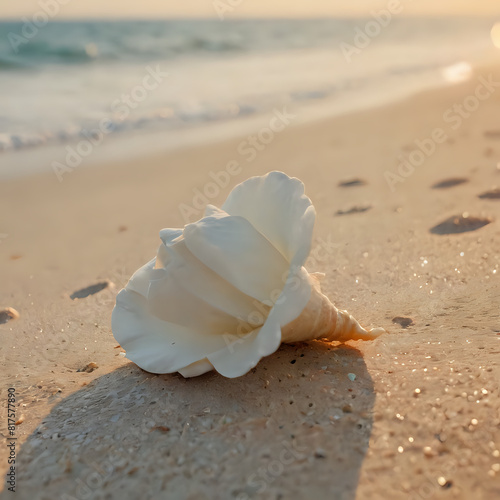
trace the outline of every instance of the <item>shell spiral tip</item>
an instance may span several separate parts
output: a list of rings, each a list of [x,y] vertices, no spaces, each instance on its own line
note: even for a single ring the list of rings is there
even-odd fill
[[[373,339],[377,338],[381,335],[388,332],[383,328],[377,327],[379,328],[375,328],[368,330],[368,334],[369,338]]]
[[[369,330],[362,327],[354,317],[345,310],[341,310],[337,312],[337,323],[332,338],[340,341],[355,340],[374,340],[386,331],[382,328],[374,328]]]

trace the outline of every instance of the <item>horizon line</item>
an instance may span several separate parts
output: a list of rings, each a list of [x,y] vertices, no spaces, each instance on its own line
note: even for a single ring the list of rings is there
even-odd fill
[[[228,17],[222,21],[216,15],[212,16],[126,16],[97,16],[93,17],[63,16],[58,16],[49,20],[51,22],[82,21],[160,21],[168,20],[181,21],[216,21],[221,23],[226,21],[285,20],[291,21],[296,20],[354,19],[368,19],[374,16],[375,12],[364,15],[345,14],[341,15],[293,16],[238,16]],[[482,18],[486,19],[498,17],[500,21],[500,13],[496,14],[472,14],[450,13],[446,14],[432,13],[426,14],[399,14],[398,18],[418,18],[422,19],[435,18],[445,19],[448,18]],[[25,22],[25,19],[31,20],[29,15],[0,17],[0,22]]]

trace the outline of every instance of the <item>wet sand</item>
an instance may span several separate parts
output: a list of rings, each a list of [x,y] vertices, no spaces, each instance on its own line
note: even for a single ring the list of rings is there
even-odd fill
[[[0,309],[11,307],[19,313],[18,319],[4,312],[0,326],[3,407],[9,386],[16,388],[17,499],[49,498],[288,499],[330,498],[341,499],[492,499],[500,496],[500,283],[500,203],[495,188],[500,182],[500,87],[493,87],[490,95],[459,120],[455,105],[474,107],[474,95],[481,78],[500,82],[500,70],[482,67],[469,82],[416,95],[401,102],[312,124],[286,128],[249,161],[237,151],[243,139],[148,157],[141,161],[75,169],[60,183],[54,174],[4,181],[0,186]],[[187,380],[178,375],[155,376],[144,372],[125,359],[110,330],[110,317],[116,294],[133,272],[155,254],[161,227],[178,227],[201,216],[200,208],[206,200],[219,206],[235,184],[273,169],[301,178],[318,212],[313,248],[306,268],[327,273],[321,286],[337,307],[347,309],[365,325],[382,326],[389,332],[373,342],[340,345],[317,342],[283,347],[242,378],[228,380],[215,373]],[[7,473],[7,448],[1,447],[0,471]],[[2,412],[1,433],[7,438],[6,413]],[[1,497],[13,498],[6,489]]]

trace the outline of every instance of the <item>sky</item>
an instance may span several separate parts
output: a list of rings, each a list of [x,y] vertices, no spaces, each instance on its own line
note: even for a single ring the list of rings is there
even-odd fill
[[[283,0],[111,0],[0,0],[0,18],[14,18],[20,20],[23,15],[31,19],[45,4],[47,10],[58,13],[53,18],[158,18],[181,17],[209,17],[219,18],[217,10],[223,13],[225,18],[251,17],[308,17],[339,16],[370,16],[373,11],[384,9],[391,5],[399,6],[402,10],[399,15],[492,15],[500,17],[500,1],[495,0]],[[49,9],[49,5],[53,5],[53,10]]]

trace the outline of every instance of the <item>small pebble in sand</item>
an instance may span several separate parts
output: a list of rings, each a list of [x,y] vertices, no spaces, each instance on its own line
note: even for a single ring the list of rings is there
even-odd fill
[[[403,328],[407,328],[414,325],[414,322],[412,318],[408,317],[401,317],[397,316],[399,317],[394,317],[392,320],[393,323],[398,324]]]
[[[431,447],[427,446],[423,448],[423,450],[424,456],[429,457],[433,457],[435,456],[435,452],[434,451]]]
[[[348,404],[343,406],[342,411],[345,413],[352,413],[353,409],[351,405]]]
[[[438,484],[442,487],[445,488],[449,488],[452,486],[452,482],[446,479],[445,477],[441,476],[437,479]]]
[[[0,324],[4,324],[12,320],[18,319],[20,316],[18,312],[14,309],[10,307],[7,307],[7,308],[0,310]]]
[[[89,363],[83,367],[77,370],[77,372],[83,372],[90,373],[97,369],[98,367],[97,363],[93,362],[91,362]]]
[[[158,426],[155,426],[150,429],[150,432],[157,430],[165,433],[170,431],[170,428],[162,425]]]
[[[326,453],[323,449],[319,448],[315,451],[315,458],[317,458],[321,459],[326,458]]]
[[[17,421],[15,423],[16,426],[22,424],[24,422],[25,418],[24,414],[21,414],[21,415]]]
[[[347,375],[349,379],[349,380],[354,381],[356,379],[356,375],[353,373],[348,373],[348,375]]]

